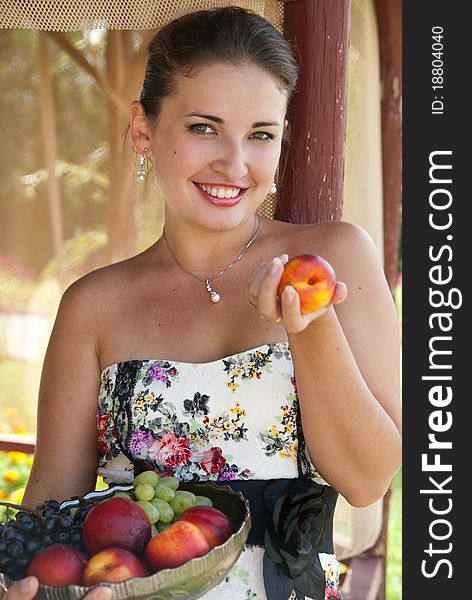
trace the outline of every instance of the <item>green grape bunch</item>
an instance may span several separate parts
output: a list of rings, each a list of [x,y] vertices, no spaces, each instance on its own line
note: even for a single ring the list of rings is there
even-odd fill
[[[117,492],[114,497],[127,497],[135,501],[145,512],[153,528],[153,532],[159,533],[174,522],[189,508],[199,505],[212,507],[212,501],[204,496],[197,496],[191,492],[179,489],[179,480],[174,477],[160,477],[155,471],[144,471],[135,477],[133,481],[133,489],[128,492]]]

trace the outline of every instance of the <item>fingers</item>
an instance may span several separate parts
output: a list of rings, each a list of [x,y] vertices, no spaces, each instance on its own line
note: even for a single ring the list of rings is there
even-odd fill
[[[39,584],[38,580],[34,577],[27,577],[9,588],[5,596],[0,596],[4,600],[32,600],[36,595],[38,590]],[[112,594],[110,587],[104,586],[100,586],[95,588],[85,596],[85,600],[111,600]]]
[[[277,288],[283,272],[283,265],[287,262],[289,257],[286,253],[273,258],[271,262],[267,262],[260,265],[253,272],[249,278],[246,290],[246,294],[249,302],[257,311],[260,317],[270,322],[274,322],[281,317],[280,304],[277,295]]]
[[[258,297],[258,305],[261,316],[268,321],[276,321],[281,315],[279,303],[277,295],[277,289],[283,270],[283,265],[281,260],[279,257],[275,257],[269,264],[264,277],[262,280]]]
[[[294,287],[288,284],[283,290],[281,296],[281,310],[285,327],[288,333],[296,333],[306,328],[307,324],[300,311],[300,298],[298,293]]]
[[[112,592],[110,588],[106,586],[100,586],[95,588],[85,596],[84,600],[111,600],[112,596]]]
[[[15,584],[9,588],[7,593],[3,598],[3,600],[31,600],[35,597],[38,590],[39,584],[38,580],[34,577],[28,577]]]
[[[335,291],[331,300],[332,304],[338,304],[342,302],[346,299],[348,293],[346,284],[342,282],[337,282]]]

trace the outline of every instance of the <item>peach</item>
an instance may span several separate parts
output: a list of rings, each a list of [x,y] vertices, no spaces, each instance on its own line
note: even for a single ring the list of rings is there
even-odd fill
[[[170,568],[176,568],[190,560],[204,555],[210,550],[210,546],[206,540],[204,535],[196,525],[187,521],[179,520],[152,538],[147,545],[144,554],[146,564],[150,572],[154,573],[163,569]]]
[[[231,536],[234,530],[230,519],[221,511],[215,508],[206,506],[195,506],[186,510],[181,516],[179,520],[184,520],[193,523],[199,527],[211,547],[218,546]]]
[[[101,582],[120,582],[135,577],[145,577],[147,574],[145,567],[141,560],[134,554],[127,550],[115,547],[111,547],[103,550],[94,555],[89,559],[85,568],[83,579],[84,585],[91,586]]]
[[[29,566],[27,572],[27,576],[34,576],[38,579],[40,583],[52,586],[82,585],[83,579],[83,575],[86,564],[85,556],[78,550],[66,544],[52,544],[34,557]]]
[[[93,554],[109,547],[119,547],[137,554],[141,553],[151,537],[151,525],[145,512],[139,505],[131,500],[119,497],[113,497],[98,504],[86,515],[82,530],[82,540],[86,549]]]
[[[294,257],[284,265],[284,270],[278,288],[277,293],[280,299],[285,286],[290,285],[294,287],[298,293],[300,298],[300,309],[302,314],[306,314],[320,309],[327,305],[331,300],[336,288],[336,276],[333,268],[327,260],[320,256],[315,254],[305,254]]]

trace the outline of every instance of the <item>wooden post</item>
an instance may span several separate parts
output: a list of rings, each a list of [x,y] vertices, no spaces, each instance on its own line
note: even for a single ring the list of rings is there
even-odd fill
[[[57,265],[57,274],[61,289],[65,288],[65,280],[62,245],[63,239],[63,220],[61,200],[61,193],[58,179],[56,175],[57,145],[57,139],[55,121],[55,105],[48,65],[48,56],[47,37],[45,33],[38,31],[39,55],[40,89],[43,145],[48,175],[48,199],[50,214],[54,255]]]
[[[293,43],[300,68],[300,80],[298,89],[293,96],[289,113],[293,141],[284,147],[281,172],[282,177],[279,199],[274,218],[286,221],[300,223],[312,223],[341,219],[343,198],[344,148],[346,125],[347,74],[349,39],[350,0],[298,0],[285,3],[284,34]]]
[[[401,0],[375,0],[379,31],[382,92],[382,149],[384,214],[383,218],[384,230],[384,271],[393,294],[396,285],[399,261],[400,227],[401,186],[402,179],[401,162],[402,127],[401,110],[402,88],[402,5]]]
[[[132,195],[130,172],[134,165],[126,164],[123,154],[122,135],[128,122],[128,114],[108,96],[109,164],[110,186],[109,190],[108,231],[109,236],[108,247],[108,262],[113,262],[127,258],[135,252],[136,232],[134,209],[134,199]],[[119,98],[126,98],[129,93],[125,88],[126,80],[125,64],[129,58],[128,53],[131,43],[129,31],[107,31],[106,61],[106,77],[111,87]]]

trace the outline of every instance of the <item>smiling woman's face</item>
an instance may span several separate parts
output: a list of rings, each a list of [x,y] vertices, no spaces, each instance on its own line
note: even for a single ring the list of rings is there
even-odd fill
[[[191,77],[180,77],[176,92],[164,101],[159,116],[150,133],[152,155],[156,179],[167,203],[167,209],[177,217],[210,229],[232,229],[253,214],[269,192],[279,160],[286,108],[286,95],[279,88],[276,80],[268,73],[254,66],[235,66],[224,63],[201,68]]]

